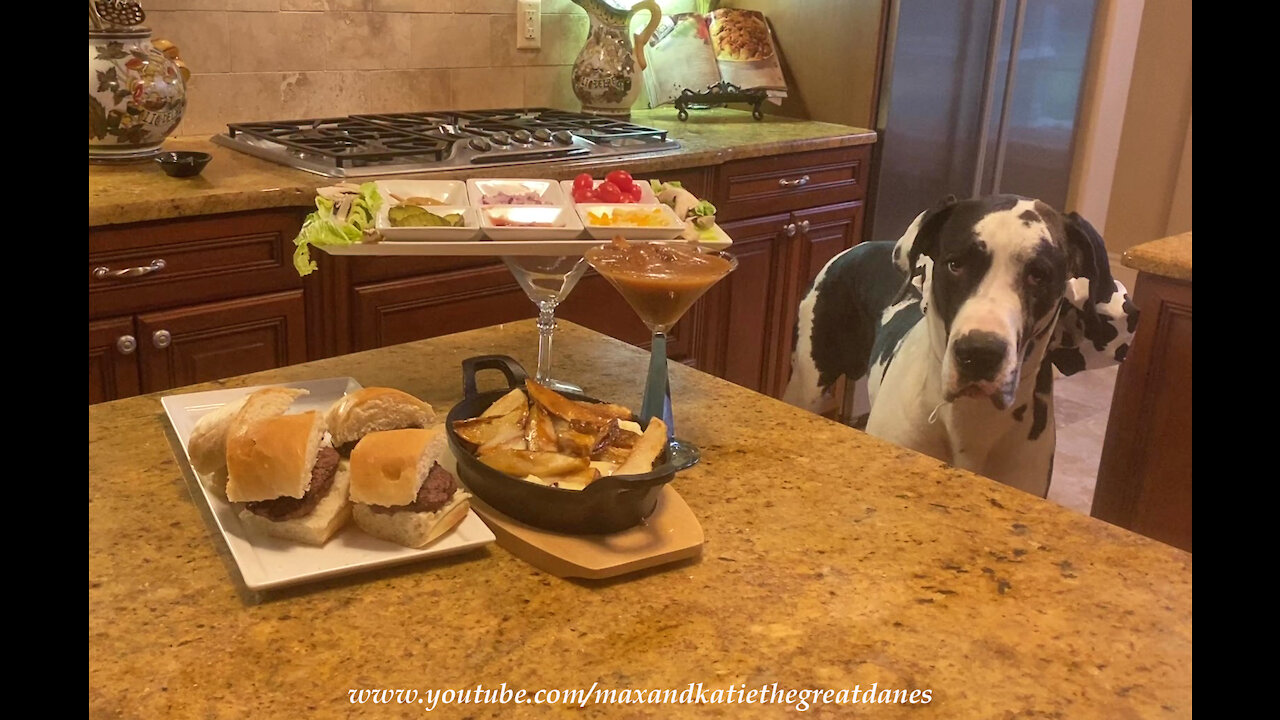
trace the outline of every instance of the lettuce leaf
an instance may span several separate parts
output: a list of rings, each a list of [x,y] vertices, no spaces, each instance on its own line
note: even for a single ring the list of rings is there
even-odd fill
[[[361,242],[365,231],[373,228],[375,215],[381,203],[381,199],[373,182],[362,184],[352,202],[350,210],[344,222],[339,222],[335,216],[335,201],[317,195],[315,202],[317,209],[306,217],[298,235],[294,240],[295,248],[293,259],[294,266],[299,275],[304,277],[317,269],[317,265],[310,257],[310,246],[339,245],[349,245]]]

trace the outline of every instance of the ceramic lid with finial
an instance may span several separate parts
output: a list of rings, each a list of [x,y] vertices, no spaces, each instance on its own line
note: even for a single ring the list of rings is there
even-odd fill
[[[89,31],[91,35],[114,35],[143,36],[150,35],[151,30],[141,24],[146,18],[145,12],[137,0],[89,0]]]

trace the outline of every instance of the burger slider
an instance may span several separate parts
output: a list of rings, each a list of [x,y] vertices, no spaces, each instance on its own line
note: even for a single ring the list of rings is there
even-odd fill
[[[226,498],[227,470],[227,440],[233,428],[243,428],[259,420],[282,415],[298,397],[308,394],[306,390],[292,388],[273,387],[262,389],[221,407],[201,417],[189,435],[187,451],[200,482],[221,497]]]
[[[227,498],[233,502],[246,503],[238,516],[246,527],[269,535],[321,546],[349,519],[348,474],[339,470],[341,460],[325,430],[323,419],[319,412],[311,412],[273,417],[233,429],[227,441]]]
[[[338,400],[328,411],[326,425],[333,438],[334,445],[343,457],[349,457],[353,448],[360,439],[372,432],[411,428],[425,428],[435,422],[435,413],[429,404],[407,393],[393,388],[379,387],[369,387],[351,393]]]
[[[469,494],[459,488],[453,475],[439,465],[438,460],[446,453],[446,437],[442,426],[429,429],[404,429],[368,434],[357,444],[350,457],[350,497],[354,505],[353,514],[356,525],[371,535],[409,547],[421,548],[446,533],[462,521],[469,511]]]

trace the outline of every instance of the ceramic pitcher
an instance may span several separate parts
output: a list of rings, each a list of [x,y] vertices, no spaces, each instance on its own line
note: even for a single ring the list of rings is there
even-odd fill
[[[655,0],[643,0],[629,9],[616,8],[606,0],[571,0],[586,11],[590,19],[590,29],[586,43],[575,61],[572,72],[573,90],[581,102],[583,112],[601,115],[627,117],[641,89],[641,71],[645,68],[644,47],[657,28],[663,13]],[[649,11],[649,22],[641,33],[629,37],[630,20],[641,10]]]
[[[171,43],[158,39],[152,42],[150,29],[138,26],[108,26],[89,29],[89,162],[128,162],[146,159],[159,154],[163,140],[178,126],[186,106],[186,82],[190,73],[178,57],[178,48]]]

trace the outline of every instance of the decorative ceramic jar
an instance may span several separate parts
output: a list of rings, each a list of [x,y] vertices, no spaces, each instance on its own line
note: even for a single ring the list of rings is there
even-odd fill
[[[162,141],[180,124],[186,105],[186,82],[190,73],[178,57],[178,47],[159,39],[152,43],[150,30],[144,27],[110,26],[89,29],[89,162],[127,162],[151,158],[160,153]]]
[[[622,9],[610,4],[608,0],[571,0],[586,11],[590,19],[590,29],[586,43],[577,58],[572,69],[573,89],[580,101],[584,112],[609,116],[627,117],[641,89],[641,71],[645,68],[644,47],[657,28],[662,14],[655,0],[643,0],[629,9]],[[644,9],[650,13],[649,22],[641,33],[629,37],[629,26],[634,14]]]

